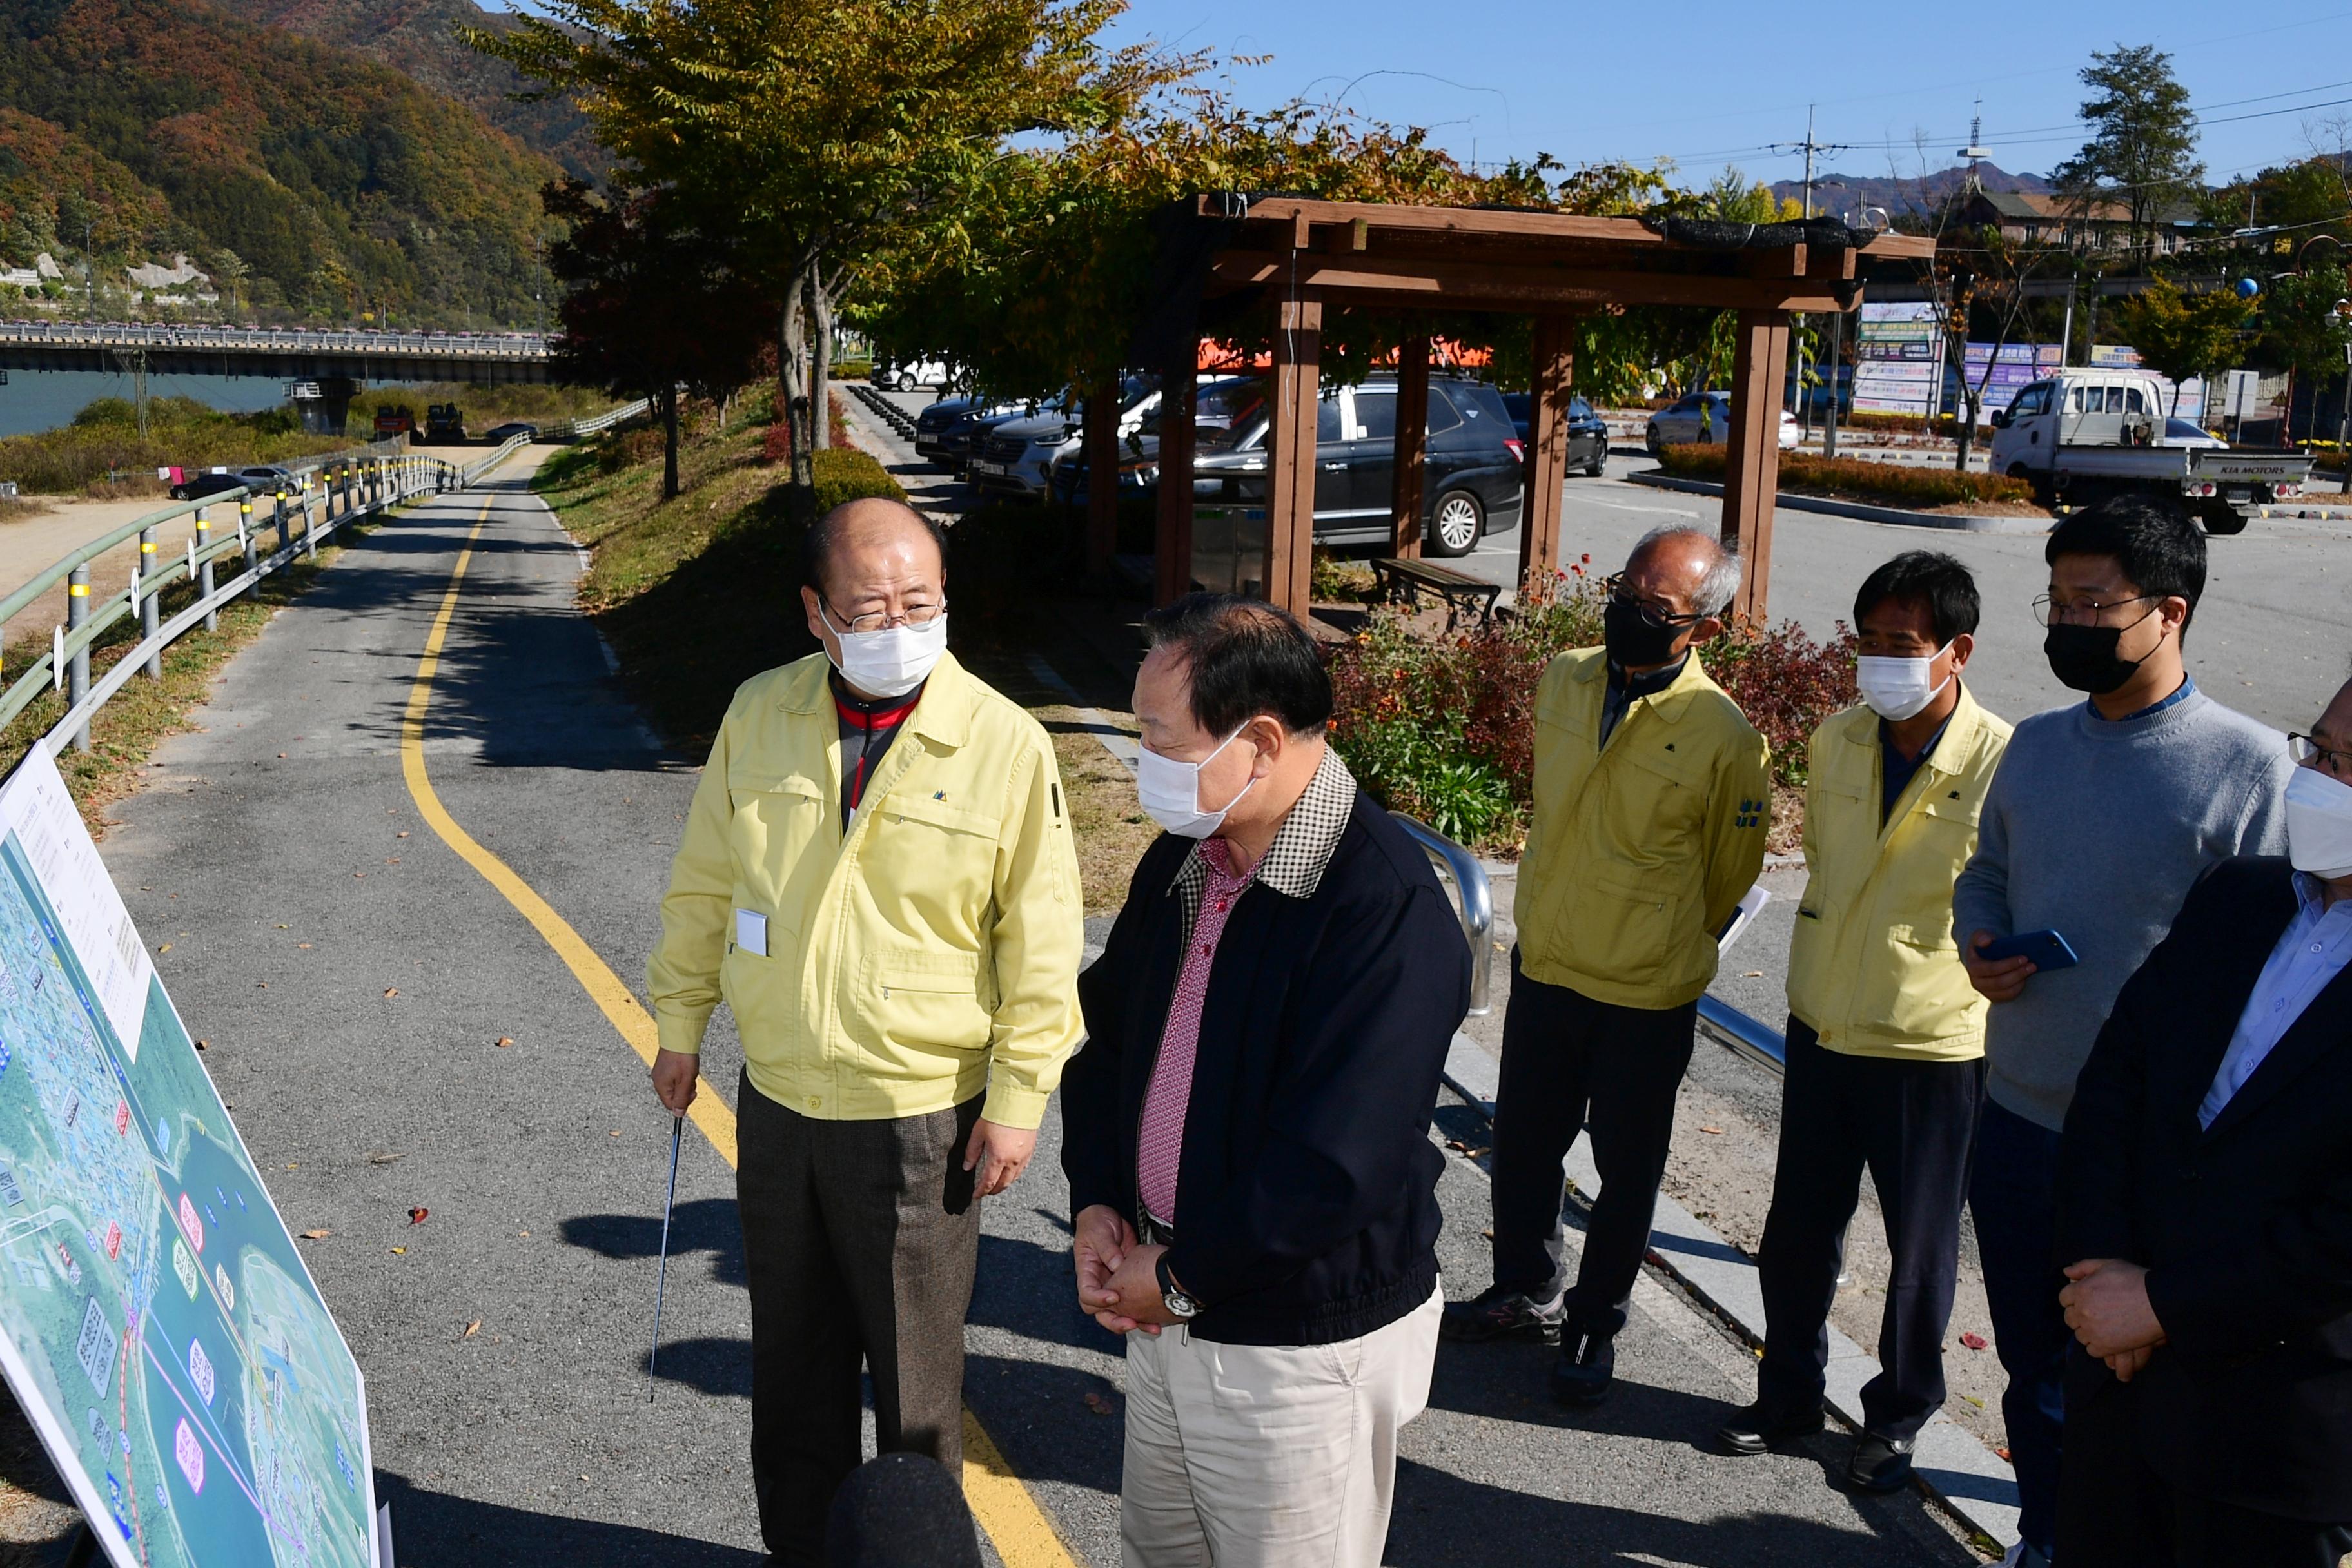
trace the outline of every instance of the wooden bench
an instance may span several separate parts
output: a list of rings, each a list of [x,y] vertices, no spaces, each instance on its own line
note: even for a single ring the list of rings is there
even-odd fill
[[[1493,608],[1501,592],[1501,585],[1476,578],[1456,569],[1420,559],[1376,558],[1371,561],[1382,603],[1417,605],[1421,593],[1429,592],[1444,599],[1448,605],[1447,631],[1454,630],[1463,611],[1475,608],[1483,622],[1492,619]]]

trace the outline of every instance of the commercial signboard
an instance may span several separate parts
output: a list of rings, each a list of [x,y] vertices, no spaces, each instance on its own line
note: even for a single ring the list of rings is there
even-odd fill
[[[110,1562],[121,1568],[383,1568],[362,1374],[219,1099],[45,747],[36,744],[0,791],[0,1367]]]
[[[2008,408],[2020,390],[2059,369],[2063,351],[2056,345],[2001,344],[1997,357],[1992,344],[1972,342],[1966,344],[1962,371],[1969,387],[1982,387],[1980,416]]]
[[[2192,378],[2179,384],[2177,406],[2174,400],[2175,384],[2168,377],[2150,369],[2149,373],[2160,384],[2167,414],[2187,420],[2202,421],[2208,393],[2203,378]],[[2092,344],[2089,362],[2092,368],[2145,369],[2139,351],[2127,345]]]
[[[1864,303],[1858,313],[1853,406],[1857,409],[1927,416],[1936,411],[1942,377],[1943,348],[1935,306],[1928,302]]]

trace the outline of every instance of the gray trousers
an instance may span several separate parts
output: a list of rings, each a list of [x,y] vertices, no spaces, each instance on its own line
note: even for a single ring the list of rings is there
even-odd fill
[[[804,1117],[761,1096],[745,1077],[739,1089],[739,1204],[752,1314],[752,1470],[764,1543],[782,1563],[820,1565],[826,1513],[838,1485],[862,1462],[860,1370],[870,1373],[879,1451],[926,1454],[961,1482],[963,1331],[976,1267],[981,1210],[961,1153],[981,1110],[980,1099],[929,1115],[879,1121],[824,1121]]]

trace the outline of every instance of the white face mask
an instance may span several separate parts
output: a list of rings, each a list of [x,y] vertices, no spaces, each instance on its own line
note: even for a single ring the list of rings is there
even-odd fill
[[[1932,681],[1931,666],[1949,649],[1949,644],[1934,655],[1920,658],[1862,656],[1857,659],[1856,683],[1865,702],[1884,719],[1896,722],[1923,711],[1950,681],[1948,675],[1943,682]]]
[[[828,613],[824,623],[835,631],[839,651],[833,660],[845,680],[856,689],[879,697],[897,697],[913,690],[927,679],[946,649],[947,615],[944,610],[922,626],[901,625],[869,633],[845,632],[835,627]]]
[[[2307,765],[2295,768],[2284,794],[2290,859],[2294,868],[2328,881],[2352,876],[2352,786]]]
[[[1255,777],[1224,806],[1213,811],[1202,810],[1199,802],[1199,775],[1203,767],[1240,735],[1239,728],[1199,763],[1181,763],[1144,748],[1140,750],[1137,780],[1139,798],[1145,813],[1167,831],[1185,837],[1201,838],[1213,834],[1230,812],[1255,786]]]

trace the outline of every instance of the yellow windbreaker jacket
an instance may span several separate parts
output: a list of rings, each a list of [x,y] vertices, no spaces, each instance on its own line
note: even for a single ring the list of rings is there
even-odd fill
[[[1787,995],[1792,1013],[1815,1029],[1824,1048],[1853,1055],[1963,1061],[1981,1056],[1989,1003],[1970,985],[1954,937],[1953,885],[1976,848],[1982,805],[2012,727],[1980,707],[1964,687],[1945,732],[1881,825],[1881,721],[1867,706],[1858,705],[1823,721],[1811,739],[1803,847],[1809,873],[1792,938]]]
[[[1694,1001],[1706,990],[1717,968],[1716,935],[1759,873],[1770,813],[1769,746],[1693,654],[1666,690],[1633,701],[1603,748],[1599,738],[1606,688],[1606,653],[1596,647],[1561,653],[1546,668],[1538,692],[1532,816],[1514,901],[1521,969],[1529,977],[1622,1006],[1663,1010]]]
[[[841,826],[841,754],[826,658],[820,653],[753,678],[736,692],[695,795],[662,909],[663,933],[647,971],[661,1047],[694,1054],[712,1009],[723,996],[736,1016],[752,1087],[812,1119],[880,1120],[936,1112],[987,1089],[983,1116],[1006,1127],[1034,1128],[1083,1030],[1075,988],[1083,949],[1082,909],[1071,828],[1050,739],[1026,712],[943,656],[845,833]]]

